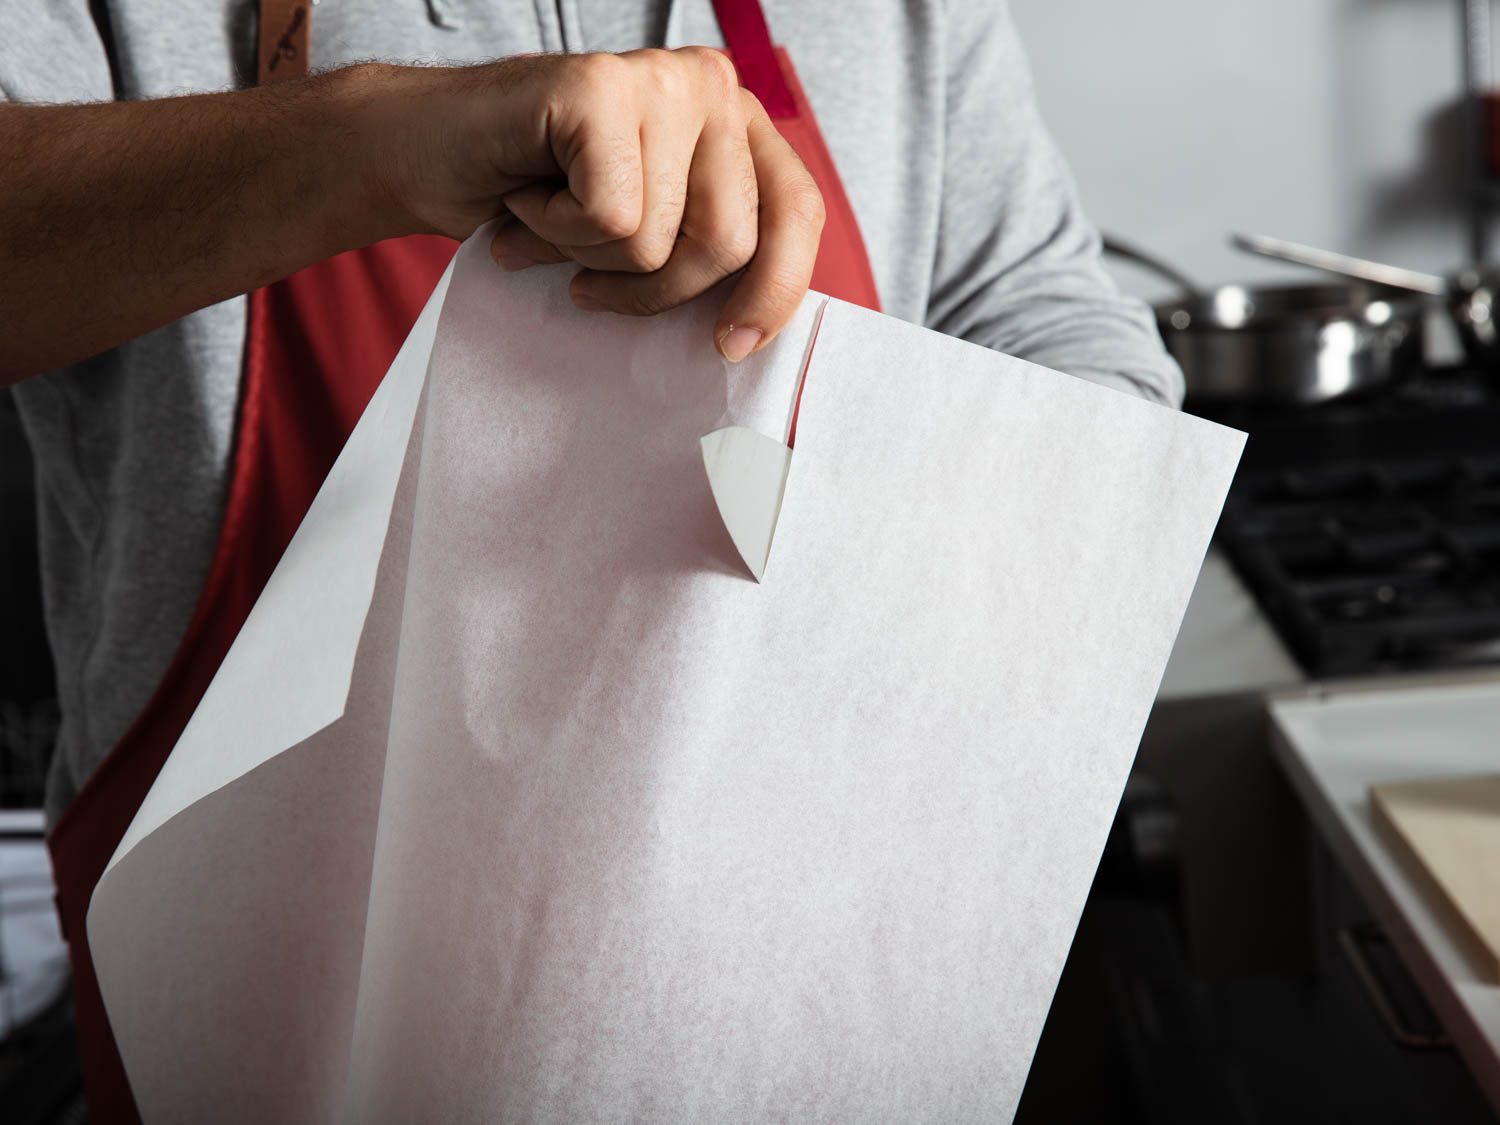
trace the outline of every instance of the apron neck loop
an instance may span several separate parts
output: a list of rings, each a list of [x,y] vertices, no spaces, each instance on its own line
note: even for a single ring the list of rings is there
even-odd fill
[[[727,47],[738,69],[743,83],[760,101],[771,118],[791,118],[797,115],[795,99],[778,62],[764,13],[758,0],[713,0],[713,7]]]

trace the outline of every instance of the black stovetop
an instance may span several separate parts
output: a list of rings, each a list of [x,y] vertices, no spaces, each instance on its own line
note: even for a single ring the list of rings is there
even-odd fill
[[[1500,383],[1460,369],[1435,369],[1383,392],[1311,407],[1287,408],[1188,402],[1188,410],[1249,432],[1249,441],[1215,536],[1287,645],[1311,676],[1333,676],[1500,661]]]

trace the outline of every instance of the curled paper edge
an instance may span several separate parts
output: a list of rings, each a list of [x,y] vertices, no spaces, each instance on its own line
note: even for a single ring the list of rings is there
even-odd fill
[[[757,582],[763,579],[782,505],[793,450],[786,445],[750,428],[734,426],[713,431],[700,439],[704,465],[718,512],[741,558]]]

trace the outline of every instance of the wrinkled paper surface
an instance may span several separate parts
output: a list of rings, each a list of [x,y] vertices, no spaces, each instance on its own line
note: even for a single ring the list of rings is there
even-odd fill
[[[560,268],[505,275],[491,265],[484,230],[463,246],[382,385],[95,892],[88,924],[99,980],[139,1106],[148,1122],[988,1120],[1012,1115],[1127,772],[1243,442],[1238,433],[815,294],[770,349],[733,368],[711,350],[714,296],[649,321],[575,311]],[[753,582],[718,518],[699,447],[705,433],[739,424],[783,440],[805,360],[806,382],[782,513],[764,583]]]

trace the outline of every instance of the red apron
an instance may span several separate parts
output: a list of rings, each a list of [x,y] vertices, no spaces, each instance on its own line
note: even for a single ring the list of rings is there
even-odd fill
[[[179,648],[151,699],[123,738],[90,777],[49,834],[62,931],[69,944],[79,1045],[90,1120],[99,1125],[139,1121],[104,1009],[88,947],[84,921],[94,887],[345,442],[456,248],[452,239],[414,235],[342,254],[250,294],[242,391],[225,517],[205,585]],[[775,124],[808,166],[824,195],[827,217],[812,282],[814,289],[878,309],[876,288],[858,226],[813,114],[785,51],[773,47],[757,0],[713,0],[725,40],[745,85],[759,97]],[[292,4],[290,32],[262,38],[262,65],[305,57],[310,18],[306,4]]]

